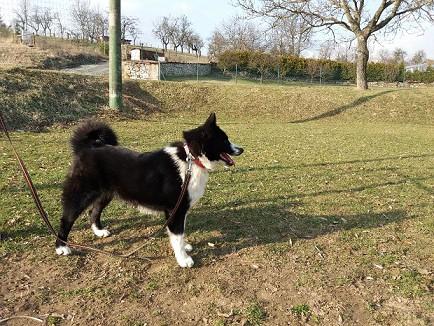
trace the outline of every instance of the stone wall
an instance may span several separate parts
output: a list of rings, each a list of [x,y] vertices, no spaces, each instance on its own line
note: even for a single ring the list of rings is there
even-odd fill
[[[123,70],[122,70],[124,77],[132,79],[151,80],[158,80],[159,72],[158,62],[152,61],[142,60],[140,61],[123,61]]]
[[[175,76],[196,76],[198,68],[199,76],[203,76],[211,74],[211,64],[181,63],[175,63],[169,62],[167,63],[161,63],[161,68],[162,76],[166,77]]]
[[[169,77],[196,76],[198,70],[199,77],[211,74],[211,64],[182,63],[164,62],[160,64],[161,74],[161,79]],[[123,61],[123,73],[124,77],[132,79],[153,80],[159,80],[159,64],[155,61],[141,60],[139,61]]]

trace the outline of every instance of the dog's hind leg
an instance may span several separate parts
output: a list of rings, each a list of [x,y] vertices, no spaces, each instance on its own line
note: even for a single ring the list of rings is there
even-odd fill
[[[110,232],[102,226],[100,219],[101,218],[101,214],[105,207],[110,203],[113,198],[113,193],[105,193],[96,199],[90,211],[90,218],[91,228],[94,234],[99,237],[108,237],[110,234]]]
[[[193,259],[187,254],[186,250],[190,249],[189,246],[185,242],[184,238],[185,226],[185,222],[186,214],[188,210],[188,204],[185,202],[180,205],[172,222],[168,225],[167,229],[171,246],[172,246],[176,259],[180,267],[193,267],[194,263]],[[169,217],[169,212],[166,210],[166,217]]]
[[[65,184],[62,198],[63,204],[63,211],[58,234],[58,238],[56,241],[56,253],[59,255],[69,255],[72,250],[63,242],[66,242],[71,229],[74,223],[79,216],[93,201],[100,196],[100,192],[93,190],[82,191],[79,186],[75,185],[69,180]]]

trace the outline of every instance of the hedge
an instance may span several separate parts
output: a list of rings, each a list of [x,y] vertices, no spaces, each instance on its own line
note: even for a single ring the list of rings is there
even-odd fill
[[[313,59],[284,55],[275,55],[267,53],[261,53],[262,56],[268,56],[267,64],[268,62],[267,73],[272,77],[276,77],[279,70],[280,78],[287,79],[317,79],[321,77],[323,81],[345,81],[354,82],[356,78],[356,68],[354,63],[350,62],[344,62],[331,60]],[[225,51],[219,56],[217,65],[221,70],[226,71],[234,72],[237,66],[238,71],[242,71],[257,76],[264,74],[264,68],[259,69],[254,69],[255,65],[251,63],[258,57],[258,52],[248,51]],[[381,63],[368,63],[367,77],[369,81],[381,81],[392,82],[403,81],[404,77],[404,65],[389,64]]]
[[[418,71],[411,73],[406,72],[405,75],[405,80],[411,82],[431,83],[434,83],[434,69],[433,67],[429,67],[425,72]]]

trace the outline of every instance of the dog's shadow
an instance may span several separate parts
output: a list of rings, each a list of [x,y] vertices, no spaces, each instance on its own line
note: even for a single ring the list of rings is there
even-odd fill
[[[331,214],[327,215],[320,215],[293,213],[296,207],[303,204],[292,202],[285,202],[280,199],[276,199],[276,203],[267,202],[251,204],[239,207],[232,207],[228,205],[224,207],[210,207],[204,206],[193,209],[188,218],[186,236],[196,249],[194,255],[199,261],[209,255],[211,251],[213,256],[223,256],[245,248],[291,241],[304,241],[335,232],[354,229],[372,229],[411,218],[406,212],[399,210],[371,213],[348,215]],[[136,228],[151,227],[156,231],[159,225],[163,225],[164,218],[152,217],[151,222],[148,218],[141,216],[113,221],[111,229],[116,236],[104,242],[104,246],[116,245],[121,239],[129,247],[133,248],[142,244],[144,235],[139,235]],[[163,232],[158,235],[157,239],[163,239],[167,236]],[[213,243],[212,249],[208,243]]]

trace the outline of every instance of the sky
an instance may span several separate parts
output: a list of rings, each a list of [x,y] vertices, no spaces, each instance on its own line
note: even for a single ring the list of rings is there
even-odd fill
[[[153,0],[121,0],[122,10],[122,15],[137,17],[140,22],[139,28],[142,32],[141,40],[144,44],[152,46],[161,46],[158,41],[152,34],[154,22],[160,17],[169,15],[172,16],[187,15],[192,23],[194,30],[198,32],[205,41],[209,39],[214,29],[222,23],[222,21],[228,20],[236,14],[241,14],[241,10],[232,6],[233,0],[167,0],[163,1]],[[370,45],[371,57],[375,58],[376,54],[382,49],[386,49],[390,51],[397,47],[403,48],[410,56],[415,52],[419,50],[425,50],[429,58],[434,58],[434,25],[426,23],[423,27],[425,31],[408,29],[397,34],[394,38],[384,39],[379,35],[380,44],[375,42]],[[69,10],[74,0],[29,0],[31,4],[36,4],[42,7],[46,6],[65,13]],[[11,18],[13,14],[13,9],[20,0],[0,0],[0,14],[7,23]],[[109,0],[89,0],[90,4],[102,11],[107,10]],[[305,53],[306,56],[315,56],[322,40],[322,35],[316,37],[316,43],[311,51]]]

